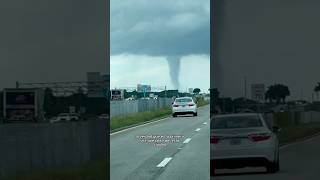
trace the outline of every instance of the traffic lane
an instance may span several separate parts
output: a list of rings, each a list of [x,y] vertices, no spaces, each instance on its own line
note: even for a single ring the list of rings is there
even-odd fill
[[[166,180],[170,179],[179,180],[210,180],[210,147],[209,141],[210,127],[210,123],[209,118],[203,126],[202,126],[201,130],[197,132],[192,136],[190,140],[180,152],[174,156],[171,163],[167,166],[165,170],[160,176],[157,180]]]
[[[299,180],[303,179],[314,180],[318,180],[320,177],[319,165],[320,159],[320,136],[318,136],[308,140],[280,148],[280,172],[273,174],[269,174],[265,173],[265,168],[248,168],[233,170],[217,170],[217,175],[210,178],[216,180],[253,180],[257,179],[262,180],[270,180],[268,179],[277,180]]]
[[[170,117],[164,120],[150,124],[112,135],[111,134],[110,149],[111,179],[115,179],[119,180],[127,178],[132,179],[136,177],[138,179],[144,178],[148,179],[160,172],[155,168],[157,163],[161,162],[165,157],[176,152],[181,143],[172,143],[163,147],[155,147],[151,144],[139,143],[135,136],[140,135],[182,135],[186,137],[197,129],[205,120],[209,119],[209,105],[198,109],[198,117],[180,117],[174,118]]]

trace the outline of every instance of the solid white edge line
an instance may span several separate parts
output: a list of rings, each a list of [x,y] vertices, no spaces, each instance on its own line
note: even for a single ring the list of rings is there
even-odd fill
[[[160,162],[156,167],[164,167],[170,162],[172,158],[171,157],[167,158],[163,159],[164,160]]]
[[[317,133],[308,137],[305,137],[306,139],[291,143],[287,144],[284,145],[279,148],[280,149],[285,149],[285,148],[299,144],[300,144],[311,141],[317,138],[320,138],[320,133]]]
[[[195,131],[197,132],[201,130],[201,128],[197,128]]]
[[[186,144],[190,142],[192,138],[189,138],[185,139],[186,140],[182,143]]]

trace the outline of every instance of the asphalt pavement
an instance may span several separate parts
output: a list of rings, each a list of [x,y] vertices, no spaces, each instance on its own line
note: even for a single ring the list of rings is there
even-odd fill
[[[208,105],[198,109],[198,116],[194,117],[190,116],[180,116],[176,118],[169,117],[159,121],[112,134],[110,138],[110,162],[111,180],[198,180],[203,180],[210,179],[210,166],[209,158],[210,154],[209,133],[209,106]],[[141,136],[150,136],[156,137],[154,140],[162,139],[170,142],[149,143],[143,142]]]
[[[265,168],[246,168],[231,170],[216,170],[217,175],[212,177],[211,176],[211,180],[272,180],[319,180],[320,178],[320,136],[317,136],[310,139],[281,147],[280,152],[280,172],[273,174],[269,174],[265,172]]]

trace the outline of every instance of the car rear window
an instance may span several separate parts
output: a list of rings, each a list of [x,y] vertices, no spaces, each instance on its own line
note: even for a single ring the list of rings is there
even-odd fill
[[[182,98],[180,99],[176,99],[175,102],[180,102],[178,103],[185,102],[192,102],[192,99],[190,98]]]
[[[237,116],[239,117],[233,116],[235,117],[221,117],[213,118],[211,122],[211,129],[226,129],[241,128],[245,128],[262,127],[263,125],[261,119],[260,120],[259,116]]]

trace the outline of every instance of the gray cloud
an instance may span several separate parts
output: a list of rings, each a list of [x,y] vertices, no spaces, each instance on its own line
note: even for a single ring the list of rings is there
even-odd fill
[[[148,0],[120,0],[111,0],[111,54],[113,55],[125,53],[134,54],[142,54],[154,56],[182,56],[192,54],[209,54],[210,44],[209,40],[210,38],[210,0],[175,0],[177,1],[167,0],[156,1]]]
[[[93,71],[108,72],[108,65],[106,51],[106,27],[107,21],[106,14],[106,2],[95,0],[91,1],[83,0],[59,0],[55,1],[47,0],[33,0],[29,1],[17,0],[7,1],[0,1],[0,19],[1,23],[0,34],[0,74],[1,88],[14,85],[14,81],[18,80],[23,81],[72,81],[85,80],[85,75],[87,71]]]
[[[243,78],[247,75],[248,84],[253,83],[264,83],[268,85],[275,83],[283,83],[289,86],[292,93],[292,98],[300,98],[302,90],[304,98],[311,99],[312,91],[316,82],[320,80],[320,61],[319,44],[320,38],[319,34],[320,28],[318,21],[320,17],[320,13],[318,9],[320,2],[311,0],[297,1],[283,0],[285,1],[271,0],[258,1],[252,0],[226,0],[221,14],[223,18],[220,25],[218,32],[220,38],[218,49],[215,51],[219,53],[214,57],[215,64],[212,64],[213,76],[216,80],[214,86],[218,87],[224,95],[236,97],[243,95]],[[216,68],[222,68],[217,70]]]

